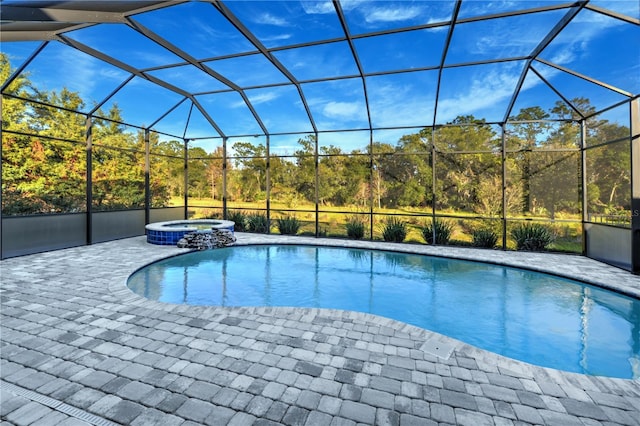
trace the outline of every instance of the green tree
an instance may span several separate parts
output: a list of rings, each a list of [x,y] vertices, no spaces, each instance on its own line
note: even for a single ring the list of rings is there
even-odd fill
[[[320,148],[320,155],[318,166],[319,181],[318,184],[318,193],[319,203],[324,204],[343,204],[343,200],[338,198],[341,188],[345,189],[346,183],[345,157],[340,148],[331,145],[329,146]],[[347,195],[343,190],[342,196]]]
[[[386,173],[393,168],[387,166],[389,157],[394,153],[395,149],[393,145],[387,143],[373,142],[371,148],[373,155],[373,161],[370,179],[370,196],[373,202],[373,206],[380,209],[383,205],[388,206],[388,202],[387,192],[389,188],[395,181],[393,173]]]
[[[27,132],[30,127],[28,108],[24,101],[10,97],[2,97],[2,119],[1,124],[3,130],[10,130],[23,132]],[[21,97],[27,97],[28,92],[33,92],[32,84],[28,77],[28,74],[21,74],[7,87],[6,92]],[[0,81],[6,82],[14,72],[6,54],[0,52]]]
[[[164,141],[160,141],[156,133],[155,136],[150,138],[150,158],[151,168],[150,175],[153,207],[161,207],[165,205],[171,197],[182,197],[184,193],[184,142],[175,140]]]
[[[297,183],[296,180],[296,165],[293,158],[289,157],[270,157],[270,164],[271,199],[283,202],[290,208],[296,207],[303,198],[296,190]]]
[[[438,203],[438,208],[459,211],[476,211],[480,203],[481,192],[480,188],[483,182],[495,182],[497,176],[501,176],[500,157],[499,151],[501,146],[501,142],[492,127],[472,116],[460,116],[447,125],[438,128],[433,138],[437,150],[436,159],[436,199]]]
[[[93,208],[97,211],[143,208],[145,203],[145,172],[144,139],[136,134],[127,132],[125,126],[119,123],[122,121],[121,111],[115,103],[106,115],[105,119],[94,119],[92,161],[93,170],[92,177],[92,190]]]
[[[22,97],[32,97],[39,101],[48,102],[65,109],[50,107],[17,99],[9,98],[3,99],[2,119],[3,133],[3,147],[2,206],[4,214],[29,214],[59,212],[74,212],[84,210],[86,171],[86,164],[84,150],[84,119],[82,115],[70,112],[67,109],[81,108],[83,103],[77,94],[64,89],[60,92],[42,93],[34,89],[27,75],[20,75],[8,87],[8,91]],[[0,55],[0,74],[5,81],[13,72],[6,55]]]
[[[426,207],[431,201],[432,186],[431,159],[431,148],[422,133],[402,136],[390,155],[384,155],[380,157],[379,165],[385,184],[385,192],[382,198],[384,205],[391,208],[400,207]]]
[[[520,165],[520,170],[522,193],[522,213],[527,214],[532,211],[533,205],[531,186],[532,170],[531,171],[532,154],[533,150],[539,145],[540,141],[550,129],[550,125],[547,121],[550,115],[538,106],[523,109],[515,116],[510,117],[510,121],[516,121],[511,126],[515,138],[508,139],[513,142],[508,148],[517,150],[516,159],[516,163]]]
[[[201,198],[211,194],[210,190],[209,177],[207,169],[209,161],[209,156],[203,148],[199,147],[188,147],[188,154],[189,159],[188,168],[188,194],[190,197]]]
[[[558,212],[578,214],[581,208],[580,188],[581,184],[581,169],[580,165],[581,157],[579,152],[580,144],[580,127],[578,123],[570,121],[565,121],[553,125],[540,146],[548,152],[536,153],[531,172],[532,181],[531,188],[536,197],[536,201],[553,220]],[[552,113],[558,109],[553,107]]]
[[[235,142],[232,147],[236,154],[235,161],[237,166],[232,175],[233,179],[232,184],[233,189],[230,193],[234,199],[238,199],[247,202],[252,202],[265,198],[267,181],[266,180],[266,147],[262,144],[254,145],[248,142]]]
[[[314,135],[309,135],[304,138],[300,138],[298,141],[300,148],[293,153],[296,158],[296,191],[300,194],[309,202],[315,202],[315,173],[316,164],[315,155],[316,139]]]
[[[370,198],[370,179],[371,171],[368,156],[363,155],[361,152],[356,150],[341,158],[343,164],[342,171],[342,185],[339,187],[334,195],[333,203],[337,205],[353,205],[361,207],[368,206]]]
[[[206,166],[207,185],[210,189],[210,197],[215,200],[216,199],[222,200],[224,192],[223,183],[224,158],[223,153],[223,147],[218,146],[209,156]],[[231,169],[228,160],[227,162],[227,170]]]
[[[591,148],[586,151],[587,190],[590,213],[620,214],[631,209],[630,173],[631,169],[630,142],[630,128],[605,120],[601,120],[596,125],[591,127],[588,144]]]

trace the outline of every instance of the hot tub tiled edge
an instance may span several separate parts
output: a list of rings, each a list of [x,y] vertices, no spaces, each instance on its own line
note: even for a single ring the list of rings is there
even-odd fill
[[[145,226],[147,238],[147,242],[151,244],[162,245],[176,245],[181,238],[186,234],[196,232],[211,232],[206,230],[199,230],[194,226],[188,226],[191,224],[211,224],[212,229],[226,229],[234,233],[235,222],[224,220],[202,219],[197,220],[178,220],[152,223]],[[175,227],[183,223],[185,227]]]

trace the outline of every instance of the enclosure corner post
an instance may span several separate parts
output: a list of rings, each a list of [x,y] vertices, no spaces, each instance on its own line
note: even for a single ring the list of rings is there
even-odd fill
[[[228,216],[227,209],[227,163],[228,159],[227,148],[227,139],[226,135],[223,139],[223,155],[222,176],[223,182],[222,197],[223,219],[227,220]]]
[[[432,128],[432,140],[431,153],[432,193],[432,245],[435,245],[437,240],[436,231],[437,215],[436,203],[437,199],[436,188],[437,175],[436,170],[436,156],[437,152],[436,147],[435,140],[437,136],[435,124]]]
[[[319,235],[319,151],[318,147],[319,143],[318,136],[318,132],[315,132],[314,160],[314,185],[315,189],[314,193],[315,209],[315,237],[317,238]]]
[[[374,190],[373,192],[374,184],[374,166],[373,143],[373,132],[374,131],[370,130],[369,153],[369,210],[370,240],[373,241],[374,237]]]
[[[145,225],[150,224],[151,197],[150,180],[150,132],[148,128],[144,128],[144,133],[145,159],[144,181],[145,199]]]
[[[184,200],[183,198],[184,206],[184,211],[183,215],[185,220],[188,220],[188,192],[189,188],[188,185],[189,181],[188,166],[188,144],[189,140],[184,138],[184,165],[183,169],[184,177]]]
[[[508,211],[507,200],[507,168],[506,145],[506,132],[505,123],[502,123],[501,128],[502,133],[501,138],[501,161],[502,169],[501,173],[502,183],[501,185],[502,189],[502,215],[501,219],[502,235],[502,250],[507,250],[507,215]]]
[[[86,149],[86,186],[85,190],[86,196],[86,245],[92,245],[92,205],[93,203],[92,190],[93,185],[92,180],[92,131],[93,127],[92,116],[88,115],[86,119],[85,127]]]
[[[586,225],[588,221],[588,198],[587,187],[588,189],[587,180],[587,160],[586,141],[587,129],[586,120],[582,119],[580,122],[581,127],[580,138],[580,145],[581,155],[580,159],[581,163],[581,191],[582,197],[581,197],[582,223],[581,227],[582,235],[582,255],[586,255],[587,253],[588,242],[587,241],[588,235],[586,231]]]
[[[266,146],[265,181],[266,203],[266,210],[268,229],[268,233],[270,233],[271,225],[271,171],[270,173],[271,165],[270,140],[269,133],[266,136]]]
[[[630,134],[631,138],[630,142],[631,158],[631,260],[631,271],[635,274],[640,274],[640,98],[636,98],[630,102]]]

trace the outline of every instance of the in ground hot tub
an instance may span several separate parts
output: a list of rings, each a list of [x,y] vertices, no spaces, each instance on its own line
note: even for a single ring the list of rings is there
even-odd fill
[[[160,222],[153,223],[146,225],[147,242],[152,244],[163,245],[176,245],[179,240],[186,234],[196,232],[212,232],[212,229],[225,229],[233,232],[235,223],[231,221],[207,219],[201,219],[199,220],[180,220]]]

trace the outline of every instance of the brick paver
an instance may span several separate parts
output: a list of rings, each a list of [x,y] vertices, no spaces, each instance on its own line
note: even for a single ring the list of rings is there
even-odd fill
[[[536,367],[505,358],[406,324],[362,313],[300,308],[224,308],[162,304],[133,295],[124,285],[127,276],[145,263],[182,252],[178,248],[147,245],[143,237],[2,260],[1,290],[0,415],[4,423],[20,425],[112,424],[151,425],[227,424],[236,425],[434,425],[438,424],[483,425],[531,424],[560,425],[622,424],[640,426],[640,381],[584,376]],[[583,257],[533,253],[521,253],[408,245],[402,250],[507,263],[517,266],[543,265],[550,269],[640,296],[640,278]],[[349,245],[390,249],[398,246],[379,243],[238,234],[239,244],[279,242]],[[429,339],[444,339],[455,347],[449,359],[440,358],[421,349]]]

